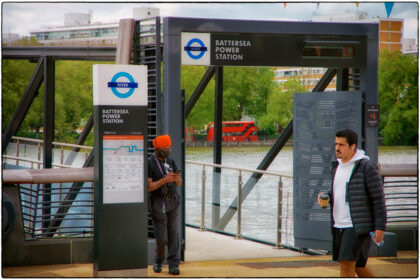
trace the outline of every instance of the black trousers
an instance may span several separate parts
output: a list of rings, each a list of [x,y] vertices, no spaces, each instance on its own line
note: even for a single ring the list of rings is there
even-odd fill
[[[155,263],[162,264],[165,258],[165,248],[168,247],[168,255],[167,259],[169,266],[174,265],[178,266],[180,262],[180,246],[178,229],[179,225],[178,219],[179,213],[180,199],[175,195],[170,197],[162,198],[151,197],[150,201],[151,213],[156,240]]]

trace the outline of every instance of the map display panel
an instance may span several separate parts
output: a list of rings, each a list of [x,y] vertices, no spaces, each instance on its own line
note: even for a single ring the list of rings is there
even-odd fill
[[[103,203],[133,203],[144,202],[144,176],[143,172],[144,160],[144,135],[103,135]]]

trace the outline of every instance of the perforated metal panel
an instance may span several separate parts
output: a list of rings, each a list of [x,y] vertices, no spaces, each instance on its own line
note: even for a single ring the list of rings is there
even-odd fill
[[[336,131],[349,128],[357,132],[359,136],[359,143],[361,147],[362,115],[362,95],[360,91],[300,93],[294,94],[293,105],[294,112],[293,135],[293,146],[294,162],[293,166],[294,186],[294,227],[295,247],[302,248],[331,250],[330,209],[321,209],[317,202],[318,193],[329,189],[332,183],[331,174],[331,161],[335,159],[334,145]]]

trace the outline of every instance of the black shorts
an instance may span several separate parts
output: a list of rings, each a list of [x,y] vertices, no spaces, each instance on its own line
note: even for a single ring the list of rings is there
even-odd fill
[[[356,267],[365,267],[367,262],[371,242],[371,238],[368,234],[356,235],[354,228],[347,228],[341,229],[337,228],[333,228],[333,261],[356,261]]]

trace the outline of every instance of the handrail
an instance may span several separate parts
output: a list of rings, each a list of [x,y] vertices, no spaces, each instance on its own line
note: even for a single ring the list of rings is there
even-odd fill
[[[187,163],[198,165],[213,167],[226,169],[230,169],[232,170],[249,172],[254,173],[258,173],[268,175],[283,177],[288,178],[293,178],[293,176],[292,175],[276,173],[276,172],[265,171],[256,169],[251,169],[234,167],[223,165],[197,161],[185,160],[186,164]]]
[[[15,140],[17,145],[16,149],[16,153],[14,156],[6,154],[3,155],[3,159],[15,160],[17,166],[20,161],[27,162],[31,163],[33,169],[33,164],[37,164],[39,169],[43,162],[39,156],[41,148],[44,142],[42,139],[27,138],[25,137],[12,136],[12,140]],[[59,162],[53,162],[52,165],[54,167],[67,168],[72,166],[64,163],[64,150],[72,150],[68,158],[72,157],[72,154],[75,149],[84,150],[85,158],[86,159],[88,154],[93,150],[93,147],[84,145],[72,144],[53,141],[52,144],[57,147],[56,149],[60,150],[59,157]],[[28,145],[35,144],[38,148],[38,158],[34,159],[22,157],[19,156],[20,152],[19,152],[21,144],[26,144],[29,143]]]
[[[34,160],[26,158],[20,157],[11,156],[7,155],[3,155],[3,158],[8,159],[14,160],[27,162],[41,164],[44,162],[40,160]],[[52,163],[52,166],[55,167],[68,168],[72,166],[62,164]]]
[[[379,171],[381,176],[388,177],[405,177],[403,176],[412,177],[410,176],[416,177],[418,174],[418,168],[417,164],[379,164]]]
[[[36,184],[59,183],[84,182],[94,182],[94,167],[88,167],[86,168],[66,168],[64,172],[62,169],[3,169],[2,184]]]
[[[93,147],[89,146],[73,144],[59,142],[53,141],[52,144],[54,145],[66,147],[77,148],[85,149],[89,150],[93,150]],[[12,139],[17,140],[25,141],[30,142],[38,143],[42,143],[45,142],[41,139],[28,138],[24,137],[12,136]]]

